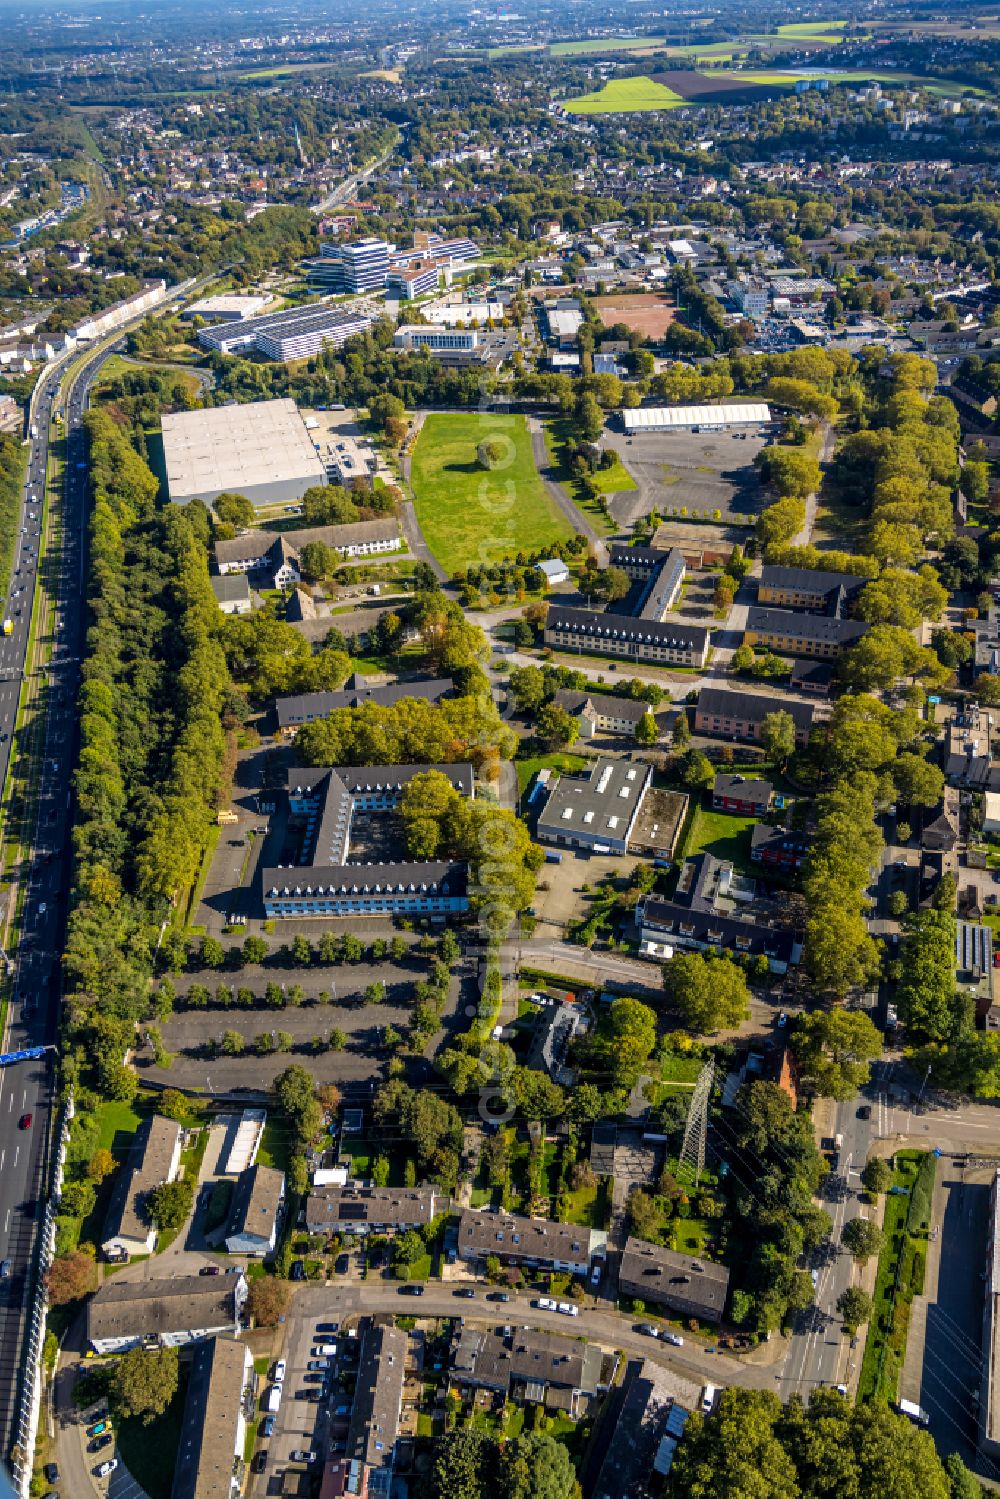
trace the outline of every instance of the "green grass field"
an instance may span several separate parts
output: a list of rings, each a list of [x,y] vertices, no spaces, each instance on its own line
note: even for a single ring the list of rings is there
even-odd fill
[[[848,24],[846,20],[823,21],[788,23],[777,26],[777,35],[797,38],[829,40],[828,34],[844,29]],[[843,38],[834,36],[833,40],[839,41]]]
[[[568,112],[579,114],[634,112],[646,112],[684,107],[686,101],[672,90],[646,77],[611,79],[600,91],[567,101],[565,106]]]
[[[462,412],[430,414],[425,420],[414,449],[410,476],[418,522],[431,551],[449,573],[516,554],[544,549],[570,537],[574,532],[550,499],[535,466],[526,417]],[[477,445],[486,438],[508,445],[508,461],[493,471],[482,470],[477,458]]]
[[[659,47],[665,45],[665,37],[620,37],[619,38],[591,39],[553,43],[549,48],[549,54],[554,57],[583,55]]]
[[[755,873],[750,858],[751,831],[757,819],[714,812],[697,807],[683,851],[683,856],[688,857],[706,851],[717,859],[731,862],[738,873]]]

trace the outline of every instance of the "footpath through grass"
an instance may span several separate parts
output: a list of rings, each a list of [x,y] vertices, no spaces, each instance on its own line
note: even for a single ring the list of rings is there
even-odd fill
[[[410,477],[417,518],[430,550],[448,573],[514,556],[519,552],[536,553],[571,537],[574,531],[552,502],[535,465],[526,417],[474,412],[432,413],[426,417],[414,447]],[[486,471],[478,461],[477,448],[482,441],[498,442],[505,451],[500,466]]]

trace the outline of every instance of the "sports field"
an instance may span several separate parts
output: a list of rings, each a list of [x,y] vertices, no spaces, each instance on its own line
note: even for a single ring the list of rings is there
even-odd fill
[[[568,112],[579,114],[642,112],[671,109],[683,106],[686,102],[680,95],[647,77],[612,79],[600,91],[566,101],[565,107]]]
[[[418,523],[434,556],[450,574],[473,565],[546,548],[575,533],[550,498],[536,469],[526,417],[485,413],[430,413],[425,419],[413,451],[410,479]],[[477,457],[477,445],[484,440],[497,441],[507,449],[506,460],[493,471],[482,470]]]
[[[616,297],[608,296],[594,298],[593,303],[606,329],[621,323],[646,337],[661,339],[677,316],[677,311],[665,298],[654,293],[641,293],[632,295]]]

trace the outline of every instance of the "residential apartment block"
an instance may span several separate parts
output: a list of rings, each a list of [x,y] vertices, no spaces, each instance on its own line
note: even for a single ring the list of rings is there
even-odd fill
[[[758,604],[823,613],[836,612],[842,607],[843,595],[852,600],[869,580],[854,575],[803,568],[764,565],[758,584]]]
[[[706,663],[710,633],[703,627],[560,606],[554,603],[549,608],[544,631],[545,644],[558,649],[625,658],[629,660],[700,667]]]
[[[145,1342],[156,1342],[165,1347],[178,1347],[214,1336],[239,1334],[248,1291],[246,1278],[242,1274],[214,1277],[192,1275],[134,1281],[117,1278],[105,1282],[86,1304],[86,1340],[99,1355],[119,1352]]]
[[[435,766],[408,765],[355,768],[294,768],[288,772],[288,799],[291,829],[301,837],[300,857],[295,865],[266,867],[262,872],[265,910],[269,918],[308,915],[333,916],[361,913],[372,915],[460,912],[468,908],[466,865],[445,861],[377,863],[351,861],[352,829],[358,830],[357,819],[395,810],[409,781],[430,769],[439,771],[464,797],[475,795],[472,766],[451,764]]]
[[[789,713],[794,721],[796,744],[800,747],[806,746],[815,718],[815,710],[812,705],[762,693],[740,692],[723,688],[703,687],[694,710],[694,725],[696,733],[713,736],[760,741],[763,721],[769,714],[780,711]]]
[[[539,1265],[580,1275],[586,1274],[590,1266],[593,1231],[576,1225],[564,1224],[504,1213],[483,1212],[467,1209],[461,1215],[458,1234],[458,1255],[465,1263],[478,1263],[493,1255],[504,1263]]]
[[[555,694],[554,702],[576,719],[581,739],[593,739],[602,733],[634,738],[638,727],[653,711],[651,705],[645,701],[606,694],[560,689]]]
[[[409,1335],[401,1329],[389,1326],[371,1326],[363,1336],[345,1453],[349,1476],[344,1491],[359,1499],[387,1499],[391,1491],[399,1432]]]
[[[404,699],[417,698],[435,704],[454,690],[451,678],[428,678],[383,685],[372,685],[361,673],[354,673],[340,691],[320,691],[276,699],[275,706],[278,730],[281,735],[291,735],[301,726],[341,709],[358,707],[370,702],[380,706],[391,706]]]
[[[258,1386],[251,1351],[246,1345],[228,1337],[216,1337],[196,1346],[191,1359],[182,1426],[170,1499],[235,1499],[242,1491],[248,1474],[245,1455],[248,1423],[253,1418]]]
[[[738,955],[766,958],[771,972],[783,973],[799,958],[799,946],[790,930],[768,926],[750,906],[751,888],[735,874],[732,865],[703,852],[684,862],[674,896],[669,899],[645,895],[636,906],[635,921],[640,933],[640,954],[658,961],[671,958],[677,949],[722,952],[732,951]]]
[[[148,1194],[155,1187],[175,1179],[179,1168],[183,1135],[180,1124],[155,1114],[139,1124],[129,1159],[120,1166],[111,1195],[101,1248],[108,1259],[125,1259],[136,1254],[152,1254],[158,1234],[146,1212],[145,1201]]]
[[[279,1169],[256,1163],[241,1173],[234,1194],[232,1210],[225,1241],[227,1252],[261,1258],[273,1252],[276,1242],[279,1222],[285,1199],[285,1176]]]
[[[305,1211],[306,1226],[310,1234],[344,1233],[390,1235],[410,1229],[425,1229],[444,1205],[440,1193],[433,1188],[387,1188],[332,1185],[314,1188],[307,1199]]]
[[[816,657],[822,659],[835,659],[846,649],[856,644],[869,628],[864,622],[827,615],[807,614],[758,606],[749,606],[744,642],[752,646],[763,646],[785,655]]]
[[[728,1294],[729,1270],[721,1265],[673,1251],[630,1236],[622,1256],[618,1288],[626,1295],[669,1308],[686,1316],[709,1322],[721,1322]]]
[[[716,776],[712,790],[712,809],[745,816],[764,816],[770,809],[774,793],[773,786],[769,781],[761,779],[748,779],[739,774],[721,773]]]

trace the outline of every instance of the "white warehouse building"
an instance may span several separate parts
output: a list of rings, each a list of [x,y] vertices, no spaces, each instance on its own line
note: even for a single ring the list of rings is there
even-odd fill
[[[209,505],[223,492],[243,493],[256,507],[299,499],[309,487],[327,484],[327,473],[293,399],[279,399],[163,414],[162,434],[169,499],[183,505],[197,498]]]
[[[621,414],[624,430],[628,433],[705,428],[719,429],[738,426],[757,426],[771,423],[770,407],[764,402],[741,402],[712,405],[693,405],[628,409],[623,409]]]

